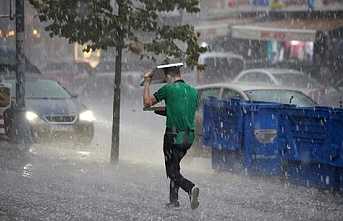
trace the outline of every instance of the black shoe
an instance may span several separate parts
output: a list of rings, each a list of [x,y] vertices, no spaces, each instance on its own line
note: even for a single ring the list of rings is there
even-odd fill
[[[168,208],[176,208],[180,206],[178,201],[174,202],[171,202],[164,205]]]

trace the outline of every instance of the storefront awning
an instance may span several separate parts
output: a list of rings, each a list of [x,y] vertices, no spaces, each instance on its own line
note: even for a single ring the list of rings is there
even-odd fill
[[[242,25],[248,23],[250,23],[254,20],[251,18],[231,18],[227,19],[222,19],[206,21],[202,22],[198,25],[195,25],[195,32],[199,34],[199,39],[205,39],[230,36],[231,26],[234,25]]]
[[[208,38],[224,36],[228,36],[229,30],[229,26],[226,24],[217,24],[215,25],[211,25],[197,26],[196,25],[195,30],[198,34],[199,32],[200,38]]]
[[[264,40],[291,41],[291,40],[306,41],[315,41],[316,31],[326,31],[333,30],[338,28],[343,27],[343,19],[341,18],[333,19],[335,18],[325,19],[292,19],[292,18],[269,22],[256,22],[245,25],[233,25],[231,28],[231,37],[241,39]]]

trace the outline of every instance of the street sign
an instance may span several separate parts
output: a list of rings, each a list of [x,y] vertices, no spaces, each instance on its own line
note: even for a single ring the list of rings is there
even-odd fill
[[[0,110],[3,111],[7,109],[11,106],[11,97],[10,93],[11,89],[11,85],[6,83],[0,83]]]

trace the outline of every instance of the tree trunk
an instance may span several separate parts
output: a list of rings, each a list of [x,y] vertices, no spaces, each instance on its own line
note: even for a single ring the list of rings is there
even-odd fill
[[[116,47],[117,53],[115,63],[115,75],[114,84],[113,105],[113,112],[112,133],[111,154],[110,160],[111,164],[117,164],[119,160],[119,137],[120,129],[119,131],[120,121],[120,111],[121,89],[121,71],[122,49],[120,45],[120,44]]]
[[[121,89],[121,76],[122,56],[122,52],[124,39],[123,30],[122,28],[119,24],[116,29],[117,33],[116,51],[115,70],[114,86],[113,103],[113,112],[112,135],[111,150],[110,163],[113,164],[118,164],[119,160],[119,136],[120,132],[119,128],[120,124],[120,111]],[[121,6],[120,2],[121,1],[117,2],[118,6],[118,17],[122,16],[123,10],[121,10]]]

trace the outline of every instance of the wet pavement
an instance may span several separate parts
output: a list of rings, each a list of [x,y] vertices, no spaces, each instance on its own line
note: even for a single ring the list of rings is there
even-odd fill
[[[98,152],[106,152],[110,150],[99,147],[80,148],[53,144],[35,144],[27,151],[15,151],[12,147],[2,144],[0,150],[1,167],[0,174],[1,179],[0,194],[0,220],[342,220],[343,214],[343,196],[320,192],[316,189],[289,186],[276,178],[246,176],[229,173],[218,173],[212,170],[210,160],[198,158],[184,162],[181,168],[184,175],[194,181],[200,188],[200,207],[196,210],[191,210],[186,193],[180,191],[180,209],[168,209],[164,207],[168,197],[168,182],[166,178],[162,162],[156,162],[132,159],[128,156],[121,158],[118,165],[111,165],[106,157],[99,157]]]
[[[119,162],[116,166],[109,163],[111,149],[112,99],[92,99],[84,101],[94,111],[97,118],[95,128],[96,133],[93,141],[89,147],[76,146],[71,143],[55,143],[35,144],[26,150],[0,142],[0,221],[25,220],[109,220],[152,220],[176,220],[212,221],[223,220],[270,220],[274,221],[312,220],[343,220],[343,196],[319,191],[315,188],[297,187],[283,182],[277,177],[260,177],[235,174],[226,172],[220,173],[212,170],[210,158],[186,158],[181,167],[183,175],[195,182],[200,189],[200,207],[196,210],[191,210],[187,194],[180,189],[180,209],[167,209],[164,204],[168,202],[169,181],[166,177],[163,163],[162,142],[164,123],[163,117],[141,111],[141,100],[123,103],[121,109]]]

